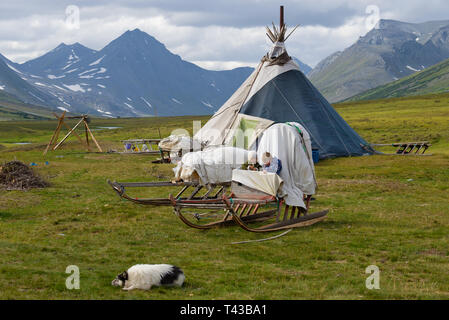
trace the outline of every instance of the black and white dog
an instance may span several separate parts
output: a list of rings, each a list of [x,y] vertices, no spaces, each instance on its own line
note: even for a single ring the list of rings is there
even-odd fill
[[[148,290],[153,286],[182,286],[185,280],[185,276],[182,270],[178,267],[166,264],[138,264],[131,267],[117,276],[112,282],[112,286],[119,286],[123,288],[123,290],[130,290],[137,289]]]

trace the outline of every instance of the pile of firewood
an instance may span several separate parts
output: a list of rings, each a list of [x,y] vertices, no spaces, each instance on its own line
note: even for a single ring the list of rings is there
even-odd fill
[[[5,188],[8,190],[27,190],[33,188],[43,188],[48,186],[49,184],[40,177],[29,167],[25,164],[19,161],[12,161],[2,165],[0,168],[0,187]]]

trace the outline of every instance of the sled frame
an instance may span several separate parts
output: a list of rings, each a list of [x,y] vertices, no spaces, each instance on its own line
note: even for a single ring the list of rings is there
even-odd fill
[[[172,204],[169,198],[143,198],[130,196],[127,192],[127,188],[138,188],[147,187],[149,188],[172,187],[176,189],[182,188],[176,193],[175,199],[183,200],[206,201],[214,200],[220,204],[222,196],[227,190],[230,184],[225,183],[223,184],[213,184],[205,186],[195,182],[173,182],[169,181],[149,182],[111,182],[109,179],[107,182],[118,195],[121,198],[141,205],[160,206],[169,206]],[[198,196],[199,192],[204,189],[208,190],[203,196]]]
[[[170,194],[170,201],[173,206],[175,215],[185,224],[190,227],[198,229],[210,229],[216,227],[222,227],[232,225],[237,225],[247,231],[260,233],[309,226],[324,220],[328,214],[328,210],[308,214],[308,209],[285,205],[284,200],[279,200],[274,197],[260,197],[260,195],[256,195],[252,197],[238,198],[232,193],[230,197],[223,193],[220,204],[216,199],[212,200],[178,200]],[[221,217],[210,223],[201,224],[189,219],[182,212],[182,208],[207,209],[213,209],[219,212],[220,210],[224,212]],[[257,222],[264,222],[275,217],[275,222],[264,225],[256,228],[249,226],[250,223]],[[306,207],[309,208],[311,196],[305,196]],[[194,214],[198,221],[200,220],[199,214]],[[274,204],[276,208],[271,208]]]

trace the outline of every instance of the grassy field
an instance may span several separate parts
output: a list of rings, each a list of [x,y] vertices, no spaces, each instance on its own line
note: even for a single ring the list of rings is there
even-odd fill
[[[122,181],[145,181],[171,178],[171,165],[151,164],[152,156],[86,153],[74,137],[60,150],[42,156],[43,152],[57,121],[0,122],[0,162],[18,160],[37,163],[36,171],[51,183],[51,187],[24,192],[0,190],[0,299],[449,299],[449,95],[433,96],[342,104],[335,107],[359,134],[372,143],[430,140],[433,144],[430,157],[374,156],[332,159],[319,162],[316,166],[319,188],[312,210],[330,209],[328,220],[314,226],[295,230],[276,240],[235,245],[230,242],[264,238],[268,235],[249,233],[237,227],[232,227],[202,231],[191,229],[181,223],[168,207],[143,207],[119,199],[106,183],[107,179]],[[121,149],[120,140],[131,138],[158,138],[158,126],[164,136],[179,127],[191,130],[193,119],[206,121],[208,117],[198,118],[165,118],[92,120],[91,127],[114,126],[122,128],[93,131],[104,150]],[[136,263],[171,263],[181,266],[187,275],[184,288],[155,288],[148,292],[138,291],[125,292],[110,285],[115,275]],[[77,265],[80,269],[80,290],[67,290],[65,285],[67,265]],[[366,267],[376,264],[380,270],[380,290],[369,290],[365,287]],[[167,190],[153,190],[151,195],[165,197]],[[32,144],[16,146],[17,141]]]

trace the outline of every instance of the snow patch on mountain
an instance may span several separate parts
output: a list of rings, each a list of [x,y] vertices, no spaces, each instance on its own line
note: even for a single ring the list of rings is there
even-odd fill
[[[7,64],[8,67],[14,71],[19,74],[24,74],[9,64]]]
[[[416,72],[421,71],[421,70],[413,68],[413,67],[407,65],[406,68],[408,69]]]
[[[154,108],[152,106],[145,98],[141,97],[140,97],[150,108]]]
[[[97,70],[99,68],[92,68],[94,69],[87,70],[80,73],[77,75],[81,76],[87,73],[89,73]]]
[[[66,77],[64,76],[66,75],[58,76],[57,76],[50,74],[46,76],[50,79],[58,79]]]
[[[85,90],[78,84],[72,85],[68,85],[64,84],[62,85],[69,89],[75,92],[83,92],[84,94]]]
[[[135,110],[135,108],[131,105],[125,102],[123,103],[129,108]]]
[[[215,107],[213,105],[207,102],[201,101],[202,104],[208,107],[213,109]]]
[[[59,86],[55,85],[52,86],[58,89],[63,91],[67,91],[67,90]]]
[[[48,87],[47,85],[39,82],[34,82],[35,85],[41,86]]]
[[[99,64],[106,55],[103,55],[102,57],[93,62],[88,65],[91,66]]]

